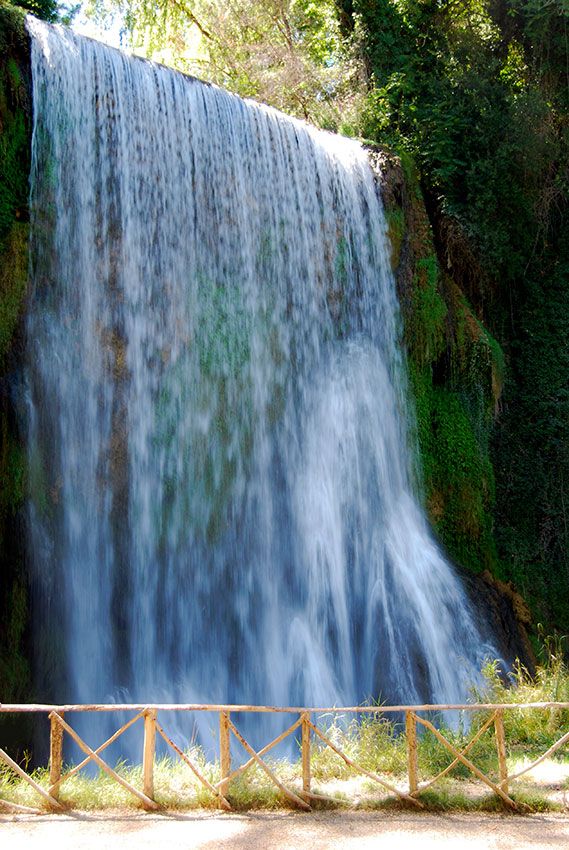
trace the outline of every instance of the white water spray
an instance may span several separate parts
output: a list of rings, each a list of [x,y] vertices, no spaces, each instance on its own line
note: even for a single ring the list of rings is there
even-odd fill
[[[365,153],[357,143],[322,133],[274,111],[55,27],[29,19],[33,46],[32,289],[27,329],[27,368],[30,479],[29,548],[37,589],[38,646],[48,647],[41,665],[58,685],[58,701],[151,700],[340,705],[376,698],[400,702],[460,702],[477,674],[485,652],[461,586],[431,536],[410,484],[404,364],[399,351],[399,315],[389,261],[384,214]]]

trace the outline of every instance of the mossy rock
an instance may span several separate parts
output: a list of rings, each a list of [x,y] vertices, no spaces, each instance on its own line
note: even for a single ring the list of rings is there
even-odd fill
[[[30,160],[31,119],[32,113],[30,55],[29,37],[25,28],[25,17],[23,10],[0,2],[0,246],[4,242],[13,223],[27,219]]]
[[[2,247],[0,271],[0,370],[4,364],[9,354],[20,319],[25,298],[28,275],[28,242],[29,228],[27,224],[13,223],[4,240]]]
[[[3,701],[22,701],[31,697],[31,676],[26,643],[29,626],[29,595],[22,548],[23,530],[22,509],[24,500],[26,473],[25,449],[17,425],[11,390],[11,374],[17,370],[22,357],[21,330],[28,273],[28,205],[32,112],[29,38],[25,26],[25,11],[0,1],[0,691]],[[10,726],[9,735],[17,748],[19,736],[23,740],[28,734]]]
[[[494,475],[488,447],[504,378],[504,360],[500,347],[476,315],[452,269],[443,268],[421,189],[417,167],[409,155],[399,156],[373,147],[370,157],[381,185],[392,249],[392,267],[395,273],[403,320],[403,333],[409,366],[411,391],[415,401],[415,421],[425,505],[433,527],[452,559],[476,573],[488,569],[499,572],[493,535]],[[456,229],[452,232],[457,243]]]
[[[29,37],[25,28],[25,14],[22,9],[0,2],[0,375],[6,372],[24,302],[27,274],[28,205],[32,114],[30,48]]]

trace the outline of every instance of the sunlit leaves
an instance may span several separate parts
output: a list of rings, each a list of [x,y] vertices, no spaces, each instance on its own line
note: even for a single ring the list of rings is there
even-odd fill
[[[90,14],[103,21],[113,15],[120,17],[133,47],[147,56],[223,86],[243,96],[252,97],[323,126],[337,130],[353,111],[358,92],[358,72],[341,32],[333,0],[193,0],[91,0]]]

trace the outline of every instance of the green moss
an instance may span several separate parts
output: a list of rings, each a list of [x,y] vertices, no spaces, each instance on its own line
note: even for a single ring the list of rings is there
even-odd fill
[[[11,590],[11,602],[3,628],[3,646],[5,650],[0,657],[0,681],[11,683],[10,691],[12,695],[11,699],[17,701],[20,696],[26,697],[27,684],[29,677],[29,666],[27,660],[21,652],[21,648],[28,621],[29,604],[27,590],[23,582],[15,581]]]
[[[0,45],[3,51],[0,61],[0,376],[5,371],[9,355],[13,352],[15,335],[24,302],[27,279],[27,261],[28,225],[22,222],[27,206],[29,162],[29,119],[30,109],[28,88],[25,81],[29,68],[28,44],[22,11],[0,3]],[[8,518],[16,513],[23,500],[24,460],[7,401],[3,401],[0,411],[0,479],[2,483],[0,494],[0,542],[5,535],[3,528]]]
[[[421,205],[423,202],[423,197],[420,184],[420,177],[418,168],[415,159],[408,151],[401,147],[397,147],[397,152],[405,178],[406,184],[415,201],[418,201]]]
[[[399,192],[390,189],[387,216],[401,299],[411,387],[415,405],[415,423],[424,498],[433,527],[452,558],[477,573],[487,568],[498,571],[492,524],[495,493],[494,474],[489,455],[489,443],[504,377],[504,360],[501,348],[474,313],[458,283],[441,271],[434,244],[433,233],[421,194],[417,170],[411,157],[405,156],[401,163],[400,178],[405,184]],[[393,200],[402,197],[402,205]]]
[[[336,278],[343,288],[347,282],[348,243],[344,236],[338,239],[336,251],[335,264],[335,270]]]
[[[0,551],[1,558],[0,585],[0,691],[5,702],[20,702],[31,698],[31,677],[25,644],[25,636],[29,621],[29,603],[22,556],[16,531],[19,513],[24,502],[26,470],[25,452],[12,424],[11,418],[4,405],[0,405]],[[6,741],[13,737],[17,740],[23,730],[8,722],[2,724]]]
[[[0,521],[12,517],[23,504],[25,489],[25,455],[21,444],[14,436],[5,417],[1,417],[0,424],[2,430],[0,446],[0,465],[3,475],[3,483],[0,492]]]
[[[28,41],[28,37],[25,26],[25,19],[26,13],[23,8],[14,5],[4,0],[0,0],[0,55],[6,59],[13,58],[27,49]]]
[[[14,223],[4,241],[3,250],[0,255],[0,369],[10,349],[11,344],[20,316],[25,294],[27,281],[27,257],[28,225]]]
[[[406,334],[408,343],[413,359],[422,364],[435,361],[445,348],[445,320],[448,309],[438,290],[438,265],[435,255],[430,255],[416,261],[411,300],[411,306],[406,327]]]
[[[432,375],[430,367],[420,367],[411,359],[408,365],[411,395],[413,396],[416,432],[416,440],[419,450],[423,485],[431,480],[433,471],[434,459],[431,449],[432,413]],[[428,493],[425,487],[425,499],[428,500]]]
[[[457,393],[442,387],[434,387],[431,397],[431,451],[433,459],[429,489],[432,512],[438,511],[436,526],[443,542],[454,558],[466,566],[476,571],[494,564],[491,530],[491,511],[494,499],[494,475],[486,448],[477,440],[469,411]]]
[[[21,71],[17,63],[13,57],[9,57],[6,63],[6,70],[10,84],[13,90],[18,90],[23,84],[23,79]]]
[[[26,149],[28,138],[26,120],[21,112],[7,117],[6,105],[0,98],[0,116],[3,126],[3,130],[0,139],[0,172],[3,176],[0,180],[0,234],[3,238],[8,231],[11,224],[21,214],[20,209],[27,205],[27,185],[28,163],[21,153]]]
[[[505,380],[505,359],[501,347],[488,330],[474,314],[465,296],[454,282],[446,280],[447,299],[452,313],[452,320],[449,326],[450,381],[453,387],[467,392],[478,407],[477,416],[482,430],[488,431],[489,419],[497,408]]]
[[[411,363],[410,373],[411,385],[416,404],[416,419],[426,505],[433,525],[446,549],[455,560],[477,573],[486,568],[495,568],[495,549],[492,533],[492,511],[494,500],[494,476],[486,444],[477,438],[469,406],[460,393],[445,386],[433,386],[431,369],[428,365],[421,368]]]
[[[15,367],[21,354],[17,330],[21,319],[27,283],[28,245],[28,180],[30,161],[31,102],[30,91],[29,42],[24,23],[24,11],[0,1],[0,380]],[[0,394],[0,692],[4,701],[23,701],[31,697],[30,673],[26,650],[26,633],[29,622],[29,604],[23,557],[19,533],[20,514],[24,500],[26,477],[26,456],[16,425],[16,419],[9,393]],[[16,748],[26,734],[21,726],[2,721],[3,740],[12,740]]]
[[[405,217],[401,208],[395,208],[386,212],[388,227],[388,236],[391,246],[391,267],[394,272],[400,264],[401,251],[405,230]]]
[[[27,227],[24,223],[27,218],[28,182],[30,163],[30,130],[31,102],[29,88],[29,45],[24,23],[24,12],[4,3],[0,3],[0,366],[1,371],[11,346],[24,298],[27,272]]]

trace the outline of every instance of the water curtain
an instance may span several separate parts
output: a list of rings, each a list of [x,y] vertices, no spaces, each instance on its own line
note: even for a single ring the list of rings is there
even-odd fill
[[[400,319],[390,264],[384,212],[365,152],[357,143],[316,130],[279,112],[59,28],[29,19],[33,58],[32,283],[27,329],[26,389],[29,455],[29,552],[34,578],[37,663],[60,700],[89,701],[110,699],[341,705],[376,697],[392,702],[462,701],[486,652],[459,581],[434,541],[413,489],[405,365],[400,346]]]

